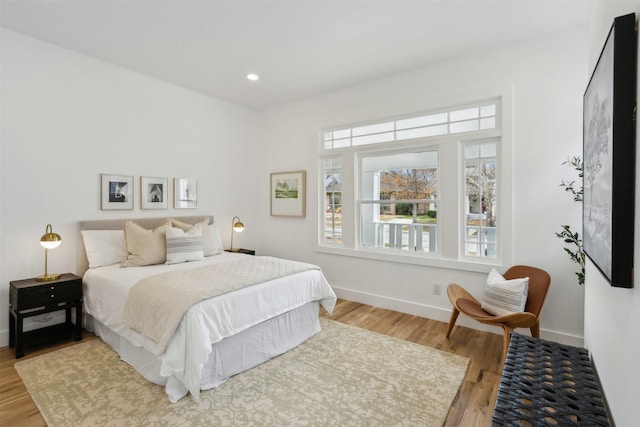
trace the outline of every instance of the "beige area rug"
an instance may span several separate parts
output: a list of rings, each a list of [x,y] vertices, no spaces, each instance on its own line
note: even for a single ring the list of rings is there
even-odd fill
[[[93,340],[16,363],[15,367],[49,427],[66,426],[316,426],[442,426],[466,372],[469,359],[321,318],[322,331],[298,347],[255,368],[231,378],[219,387],[202,393],[200,403],[188,397],[174,404],[169,403],[162,387],[148,382],[100,340]]]

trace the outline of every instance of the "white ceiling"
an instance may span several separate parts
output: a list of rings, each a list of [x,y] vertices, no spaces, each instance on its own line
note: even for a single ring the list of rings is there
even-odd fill
[[[185,87],[255,109],[269,108],[415,69],[480,50],[587,24],[588,0],[445,0],[329,1],[291,0],[287,1],[149,0],[94,0],[58,1],[2,0],[0,4],[0,25],[4,28],[146,74]],[[250,72],[260,74],[260,81],[250,82],[244,76]]]

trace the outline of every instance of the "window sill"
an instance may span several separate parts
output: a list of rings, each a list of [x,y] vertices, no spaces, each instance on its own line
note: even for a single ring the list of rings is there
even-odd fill
[[[389,251],[381,251],[361,249],[357,249],[329,246],[323,246],[317,245],[316,252],[334,255],[345,256],[404,264],[420,265],[430,267],[477,272],[488,273],[493,267],[502,271],[503,265],[497,260],[494,262],[474,262],[466,260],[445,259],[422,255],[408,253],[401,255],[395,254]]]

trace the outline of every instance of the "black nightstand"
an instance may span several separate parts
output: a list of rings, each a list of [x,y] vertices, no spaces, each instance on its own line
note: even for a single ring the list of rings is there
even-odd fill
[[[236,249],[229,249],[225,250],[225,252],[238,253],[250,255],[255,255],[255,250],[238,248],[234,248]]]
[[[9,319],[10,326],[9,337],[9,345],[15,347],[17,359],[24,355],[23,348],[25,342],[32,344],[42,344],[53,339],[73,337],[77,341],[82,340],[82,279],[74,274],[67,273],[61,275],[59,279],[50,281],[38,281],[34,278],[10,282],[10,296]],[[24,318],[57,311],[66,310],[66,319],[65,323],[50,326],[23,333],[23,322]],[[72,308],[76,308],[75,325],[72,321]]]

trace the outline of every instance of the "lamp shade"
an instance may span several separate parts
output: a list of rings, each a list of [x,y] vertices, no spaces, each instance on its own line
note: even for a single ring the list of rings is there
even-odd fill
[[[45,234],[41,236],[40,242],[41,246],[47,249],[53,249],[57,247],[61,244],[62,240],[59,234],[53,232],[51,224],[47,224]]]

